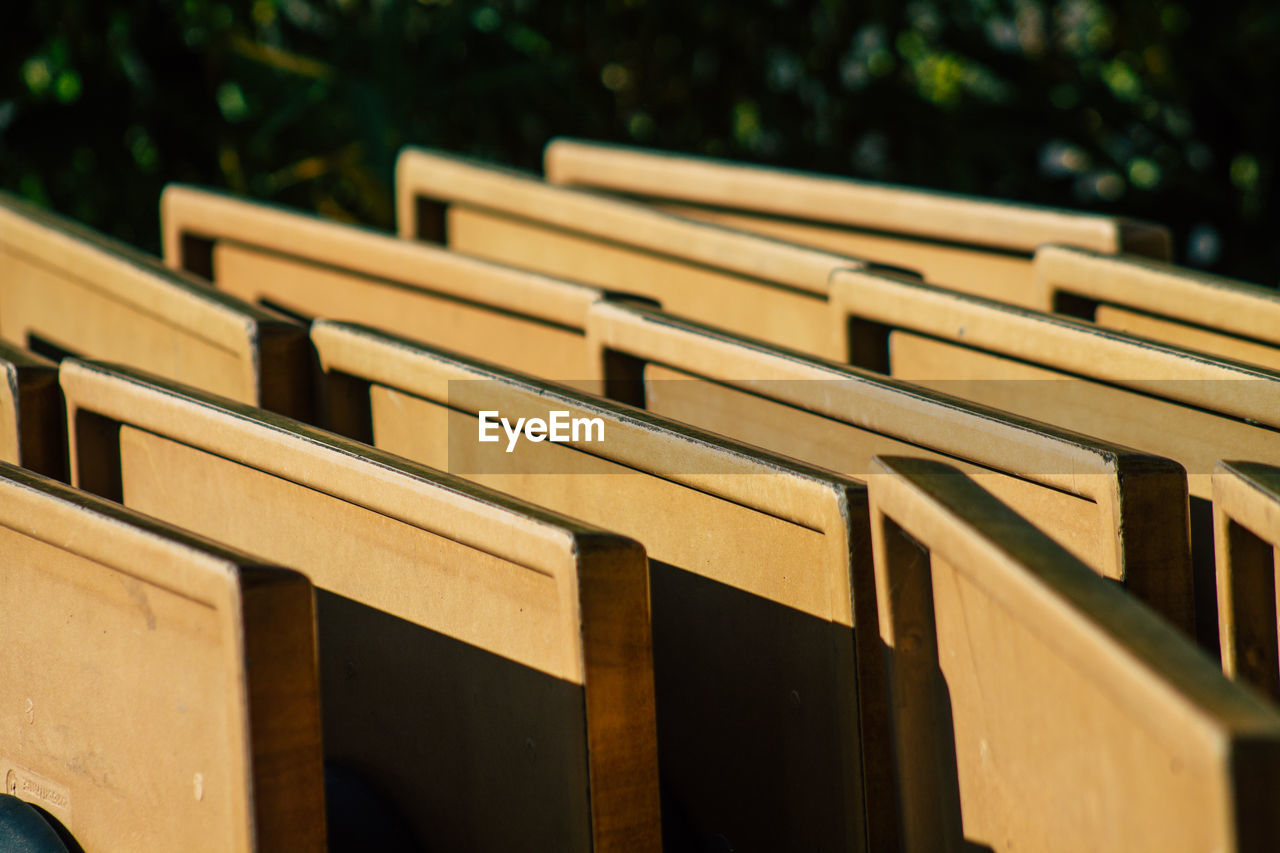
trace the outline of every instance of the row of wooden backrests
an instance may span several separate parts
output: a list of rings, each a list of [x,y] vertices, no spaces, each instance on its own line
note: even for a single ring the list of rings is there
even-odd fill
[[[0,657],[0,775],[89,849],[302,848],[329,846],[449,849],[1055,849],[1272,849],[1280,839],[1280,721],[1273,547],[1280,539],[1277,424],[1276,299],[1269,292],[1129,256],[1168,254],[1167,234],[1153,226],[559,142],[549,150],[548,177],[625,193],[693,215],[873,258],[876,264],[676,217],[647,207],[420,150],[402,154],[397,187],[404,235],[448,241],[449,251],[185,187],[163,196],[165,262],[180,272],[13,200],[0,206],[0,336],[63,362],[7,347],[1,417],[5,457],[84,491],[6,467],[0,509],[7,645]],[[477,442],[480,412],[544,419],[553,408],[602,424],[604,441]]]

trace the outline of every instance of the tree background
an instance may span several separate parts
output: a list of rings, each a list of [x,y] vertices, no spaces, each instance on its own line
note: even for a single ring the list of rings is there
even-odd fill
[[[1212,6],[1157,0],[939,0],[840,2],[637,0],[555,3],[544,0],[249,0],[63,0],[57,3],[11,3],[0,18],[0,186],[153,251],[158,247],[158,193],[169,180],[198,183],[386,228],[392,226],[392,167],[404,143],[438,147],[537,170],[543,145],[556,135],[581,136],[973,194],[1137,216],[1172,225],[1178,262],[1268,284],[1280,282],[1279,201],[1274,197],[1280,5],[1252,0]]]

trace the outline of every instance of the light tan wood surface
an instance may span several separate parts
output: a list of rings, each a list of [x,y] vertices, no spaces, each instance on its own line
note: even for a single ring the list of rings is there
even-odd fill
[[[1280,781],[1280,712],[1223,677],[1212,661],[1130,597],[1101,579],[1029,523],[952,467],[928,460],[888,458],[869,479],[881,633],[889,652],[898,774],[908,850],[1266,851],[1280,845],[1280,813],[1273,804]]]
[[[0,460],[21,466],[61,481],[67,480],[65,454],[66,439],[63,402],[57,380],[57,364],[0,339]]]
[[[827,283],[833,269],[865,267],[862,261],[665,214],[647,206],[543,183],[533,176],[433,151],[405,148],[397,160],[398,225],[401,236],[443,242],[458,252],[656,300],[667,310],[772,342],[832,356],[840,347],[830,337]]]
[[[1039,300],[1033,307],[1046,311],[1066,311],[1105,327],[1212,355],[1280,370],[1280,294],[1274,289],[1132,256],[1113,256],[1062,246],[1044,246],[1036,252],[1035,267]]]
[[[857,602],[855,574],[867,594],[871,577],[863,485],[653,415],[362,327],[318,320],[311,334],[325,372],[363,383],[362,394],[344,394],[343,405],[363,407],[374,445],[635,538],[650,555],[660,767],[669,805],[693,831],[669,830],[668,847],[721,838],[736,848],[860,850],[866,846],[859,730],[873,748],[867,771],[880,774],[888,764],[881,655],[873,625],[855,660],[855,611],[875,622],[874,600]],[[547,418],[555,411],[600,422],[598,431],[565,441],[479,442],[478,419],[485,411],[508,419]],[[893,829],[896,823],[879,789],[869,793],[867,810]],[[865,692],[864,712],[859,716],[859,691]]]
[[[326,759],[355,770],[385,795],[431,849],[507,850],[514,849],[607,850],[658,849],[659,821],[647,572],[643,549],[634,542],[301,423],[124,368],[66,360],[59,369],[71,427],[72,477],[82,487],[308,573],[316,585]]]
[[[853,358],[878,351],[879,369],[899,378],[1176,461],[1186,469],[1191,500],[1192,543],[1197,581],[1198,641],[1214,654],[1218,652],[1217,601],[1214,578],[1210,479],[1217,460],[1233,457],[1280,463],[1280,372],[1214,357],[1103,328],[1085,321],[1002,304],[893,277],[844,271],[833,277],[832,299],[850,332]]]
[[[305,328],[277,314],[201,285],[197,280],[164,268],[158,260],[77,224],[0,193],[0,337],[30,349],[128,364],[238,400],[295,416],[309,416],[312,404],[310,388],[311,366]]]
[[[325,850],[323,775],[312,590],[307,578],[27,471],[0,463],[0,621],[6,634],[0,668],[0,770],[5,790],[45,810],[86,850],[136,851]]]
[[[608,191],[655,204],[670,212],[867,260],[916,270],[929,282],[1017,304],[1036,306],[1035,277],[1030,260],[1036,249],[1044,243],[1062,243],[1108,253],[1130,252],[1167,260],[1171,252],[1168,229],[1153,224],[1098,214],[1042,207],[742,163],[570,139],[556,139],[547,146],[543,159],[547,180],[555,184]]]
[[[1280,545],[1280,468],[1244,461],[1220,461],[1213,475],[1214,513],[1220,636],[1223,669],[1229,677],[1254,686],[1274,700],[1280,700],[1280,652],[1278,646],[1276,550]]]
[[[1033,521],[1100,574],[1119,581],[1185,632],[1193,632],[1193,588],[1189,553],[1186,478],[1180,466],[1168,460],[988,408],[867,371],[786,352],[636,305],[600,304],[592,308],[589,336],[597,345],[602,363],[615,365],[620,375],[607,379],[654,412],[858,478],[865,477],[873,454],[910,453],[944,460],[966,471]]]
[[[1234,362],[1105,329],[1083,321],[1005,305],[904,280],[872,274],[840,273],[834,278],[833,297],[846,318],[877,326],[888,372],[897,377],[933,386],[1004,409],[1174,459],[1186,466],[1192,495],[1208,499],[1213,464],[1232,453],[1261,461],[1280,460],[1280,372]]]
[[[586,364],[585,313],[591,303],[603,297],[603,290],[511,268],[430,246],[296,212],[181,185],[169,185],[162,196],[162,221],[165,262],[172,267],[207,276],[216,287],[248,302],[274,306],[298,315],[364,323],[465,354],[509,364],[519,363],[525,371],[544,378],[592,386],[599,377],[579,375]]]

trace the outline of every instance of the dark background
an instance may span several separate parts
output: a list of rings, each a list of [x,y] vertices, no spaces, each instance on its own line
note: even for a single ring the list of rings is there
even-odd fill
[[[543,144],[555,135],[576,135],[927,187],[1151,218],[1173,226],[1177,261],[1268,284],[1280,282],[1279,207],[1274,192],[1280,53],[1280,5],[1273,0],[1198,4],[1152,0],[1006,0],[833,2],[646,0],[449,2],[412,0],[67,0],[8,4],[0,16],[0,186],[154,251],[158,243],[158,192],[168,180],[209,185],[382,227],[392,225],[391,177],[395,153],[405,143],[435,146],[537,170]]]

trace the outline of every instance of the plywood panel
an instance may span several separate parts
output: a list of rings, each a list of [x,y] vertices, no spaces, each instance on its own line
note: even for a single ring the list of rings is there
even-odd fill
[[[1072,311],[1105,327],[1128,332],[1179,347],[1280,370],[1280,332],[1280,295],[1274,289],[1141,258],[1128,256],[1116,257],[1063,246],[1044,246],[1035,255],[1037,303],[1032,306],[1046,311],[1073,306]]]
[[[1081,557],[1103,576],[1123,580],[1124,586],[1190,634],[1194,623],[1185,472],[1168,460],[977,405],[866,371],[805,358],[638,306],[602,304],[592,308],[591,339],[617,363],[630,360],[632,383],[643,382],[645,405],[708,429],[861,478],[869,455],[904,446],[921,455],[943,458],[991,478],[984,480]]]
[[[928,461],[890,457],[870,479],[882,637],[890,648],[898,772],[909,850],[1074,850],[1083,845],[1096,850],[1266,850],[1280,839],[1275,811],[1250,790],[1273,790],[1280,767],[1280,713],[1224,679],[1191,644],[1048,540],[1039,531],[953,469]]]
[[[66,220],[9,197],[0,197],[0,336],[16,344],[138,366],[165,377],[287,414],[308,415],[311,410],[309,359],[304,329],[279,315],[205,288],[188,278],[163,268],[155,259]]]
[[[5,601],[6,650],[0,663],[0,772],[7,790],[45,810],[86,849],[173,850],[325,849],[319,710],[311,586],[305,577],[261,562],[42,477],[0,463],[0,585]]]
[[[111,485],[102,469],[114,470],[123,502],[303,569],[317,582],[326,758],[357,772],[385,796],[425,844],[453,849],[510,849],[527,843],[541,849],[648,849],[659,842],[646,562],[635,543],[304,425],[120,368],[64,361],[60,375],[72,423],[73,473],[79,483]]]
[[[375,445],[413,459],[434,462],[477,482],[613,529],[641,541],[655,563],[652,595],[660,761],[667,790],[668,847],[720,838],[731,844],[850,850],[866,845],[858,734],[883,746],[885,708],[876,697],[883,682],[875,646],[854,662],[855,572],[868,580],[860,485],[649,415],[367,329],[324,321],[312,333],[324,368],[365,382]],[[568,418],[599,418],[598,441],[546,442],[479,442],[478,413],[497,411],[509,421],[563,411]],[[859,675],[870,673],[869,708],[858,717]],[[874,615],[872,601],[857,606]]]

